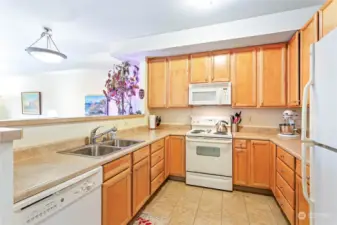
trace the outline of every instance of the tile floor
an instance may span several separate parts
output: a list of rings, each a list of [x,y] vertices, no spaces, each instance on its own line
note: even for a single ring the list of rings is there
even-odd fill
[[[146,207],[143,212],[163,219],[171,225],[233,225],[287,225],[288,223],[282,214],[273,197],[235,191],[231,193],[210,189],[191,186],[188,186],[181,182],[172,181],[168,181]]]

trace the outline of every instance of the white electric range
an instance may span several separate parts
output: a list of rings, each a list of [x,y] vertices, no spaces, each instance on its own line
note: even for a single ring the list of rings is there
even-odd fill
[[[186,183],[190,185],[200,186],[230,191],[233,191],[232,170],[232,135],[230,131],[230,117],[192,117],[191,121],[192,129],[186,135]],[[228,133],[217,133],[215,127],[217,122],[222,120],[228,122]]]

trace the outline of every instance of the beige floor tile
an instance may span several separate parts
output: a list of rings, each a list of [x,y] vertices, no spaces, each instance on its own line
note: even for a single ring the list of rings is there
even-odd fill
[[[249,221],[245,203],[244,195],[240,192],[233,191],[235,192],[231,193],[225,192],[223,194],[222,215],[222,225],[249,225]]]
[[[209,189],[204,189],[201,197],[194,224],[196,225],[211,224],[217,225],[217,224],[221,225],[222,207],[222,198],[223,192],[221,191]]]
[[[277,223],[277,225],[288,225],[288,221],[287,220],[282,213],[281,210],[277,204],[275,200],[275,199],[271,198],[273,199],[270,199],[269,204],[271,211]]]

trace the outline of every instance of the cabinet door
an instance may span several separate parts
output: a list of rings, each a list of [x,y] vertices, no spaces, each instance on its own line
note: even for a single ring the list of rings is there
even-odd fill
[[[145,204],[148,199],[150,195],[150,165],[149,156],[141,161],[134,165],[133,170],[133,215],[136,215],[140,208]]]
[[[188,60],[188,56],[180,56],[178,57],[173,57],[169,58],[168,62],[169,80],[168,103],[168,107],[188,107],[188,101],[189,103],[188,94],[189,79],[188,76],[188,64],[189,66]],[[160,85],[165,86],[165,82]]]
[[[270,184],[270,154],[269,141],[257,141],[253,140],[252,142],[251,140],[250,159],[250,182],[249,186],[260,188],[269,188]]]
[[[197,54],[192,54],[190,57],[190,67],[191,65],[190,72],[190,83],[205,83],[209,81],[210,74],[211,70],[210,58],[209,53],[199,53]]]
[[[293,106],[295,107],[300,105],[300,86],[299,65],[299,59],[300,61],[299,54],[299,32],[296,32],[294,36],[292,38],[288,43],[288,67],[287,65],[288,71],[287,87],[288,93],[288,98],[287,102],[288,106],[292,107]]]
[[[274,194],[275,196],[276,186],[276,145],[274,143],[270,143],[270,188]]]
[[[212,52],[212,65],[211,82],[226,82],[230,81],[230,52],[226,51],[218,51],[216,52]]]
[[[320,38],[322,38],[331,31],[337,27],[337,15],[336,17],[337,11],[337,1],[335,0],[328,0],[322,7],[319,11],[319,17],[320,27],[319,25],[320,33]]]
[[[318,41],[318,14],[316,13],[307,23],[301,30],[300,33],[300,63],[301,91],[301,96],[303,96],[303,91],[305,86],[309,80],[310,74],[310,45]],[[308,98],[308,105],[310,101],[310,98]]]
[[[170,164],[169,160],[170,156],[169,157],[170,150],[169,152],[170,146],[169,148],[170,144],[170,137],[166,137],[165,140],[165,179],[168,178],[170,171]]]
[[[167,91],[166,84],[167,80],[166,79],[167,67],[166,60],[165,58],[162,58],[158,59],[150,59],[148,62],[148,92],[149,90],[148,97],[148,106],[151,108],[162,108],[166,107],[166,95]]]
[[[305,199],[303,195],[302,186],[302,182],[300,177],[298,176],[296,176],[296,225],[309,225],[309,207],[308,203]]]
[[[184,136],[170,136],[170,140],[169,145],[170,149],[169,158],[170,175],[175,176],[181,177],[185,177],[186,176],[185,167],[185,140]]]
[[[132,218],[131,213],[131,173],[130,168],[113,177],[105,182],[102,187],[103,197],[103,225],[118,225],[127,224],[130,220]]]
[[[286,106],[286,44],[279,44],[277,45],[269,45],[259,48],[258,60],[259,94],[259,106],[264,107],[271,107]]]
[[[256,107],[256,48],[251,49],[246,49],[238,51],[233,52],[231,55],[231,78],[233,87],[232,94],[232,102],[233,107]]]
[[[235,148],[234,149],[234,174],[233,176],[235,185],[243,185],[245,186],[249,184],[249,146],[247,146],[247,149]]]

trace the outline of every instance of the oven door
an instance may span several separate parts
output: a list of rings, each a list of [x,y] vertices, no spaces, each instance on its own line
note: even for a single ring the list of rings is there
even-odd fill
[[[208,174],[226,176],[232,177],[232,139],[224,139],[204,138],[186,137],[186,170],[189,172],[194,172]]]

